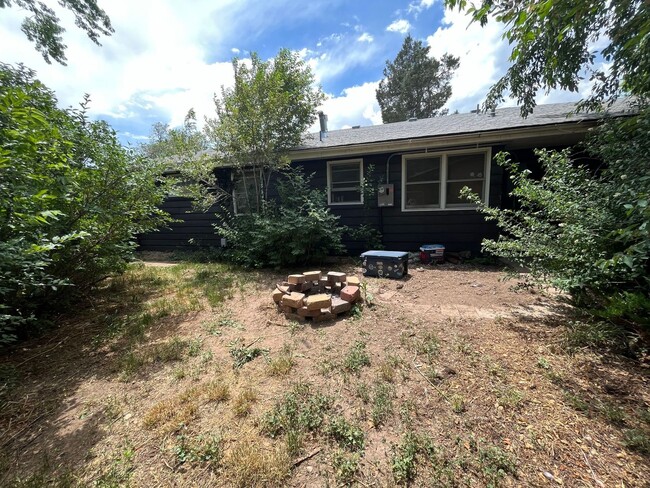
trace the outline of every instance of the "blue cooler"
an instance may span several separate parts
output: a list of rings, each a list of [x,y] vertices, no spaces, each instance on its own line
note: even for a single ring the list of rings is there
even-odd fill
[[[408,252],[398,251],[387,251],[371,250],[361,254],[363,271],[363,276],[370,276],[391,278],[400,279],[408,274]]]
[[[444,253],[445,249],[444,245],[438,244],[425,244],[420,247],[420,259],[423,264],[428,264],[432,262],[437,262],[439,263],[444,261]]]

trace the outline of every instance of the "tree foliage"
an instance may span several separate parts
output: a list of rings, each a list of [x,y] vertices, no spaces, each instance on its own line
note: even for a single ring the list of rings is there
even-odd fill
[[[62,298],[61,290],[66,289],[66,297],[88,292],[91,287],[109,275],[122,271],[130,258],[137,234],[153,229],[168,219],[158,208],[164,196],[164,188],[155,182],[160,170],[121,146],[114,132],[106,123],[89,121],[85,114],[86,99],[80,110],[57,108],[55,95],[36,79],[32,70],[0,64],[0,343],[8,341],[22,326],[42,318],[44,310]]]
[[[623,122],[613,121],[606,124],[589,140],[587,148],[591,155],[607,161],[606,166],[595,170],[572,160],[570,151],[536,151],[545,172],[541,180],[533,179],[529,170],[523,170],[504,153],[497,155],[498,162],[507,168],[513,182],[517,208],[509,210],[487,207],[465,188],[465,195],[472,199],[489,220],[495,220],[503,232],[498,240],[485,240],[482,247],[489,253],[510,259],[531,270],[528,278],[531,282],[551,285],[570,294],[576,305],[606,314],[613,309],[619,309],[614,318],[649,326],[648,315],[640,312],[650,310],[650,174],[650,140],[647,136],[650,130],[650,113],[646,110],[640,116]]]
[[[446,113],[440,110],[451,96],[452,92],[450,81],[454,71],[459,65],[459,58],[446,54],[442,56],[439,60],[429,56],[429,48],[424,46],[422,41],[413,39],[409,34],[404,40],[402,47],[394,61],[387,61],[383,72],[384,78],[380,83],[375,95],[382,111],[382,123],[404,121],[411,117],[424,118],[436,116]]]
[[[141,145],[139,149],[143,156],[157,162],[165,168],[165,177],[168,186],[172,192],[192,199],[196,207],[207,210],[219,200],[230,195],[220,187],[214,172],[215,160],[214,152],[206,134],[198,127],[194,110],[190,109],[185,118],[182,126],[171,128],[168,124],[158,123],[154,124],[148,143]]]
[[[259,211],[268,197],[269,182],[273,173],[287,167],[289,151],[300,144],[304,133],[316,118],[315,108],[325,99],[320,89],[314,86],[314,77],[309,67],[299,57],[297,53],[282,48],[273,60],[262,61],[256,53],[252,53],[250,65],[235,58],[233,62],[235,81],[233,88],[222,88],[221,97],[215,97],[216,118],[208,121],[208,134],[213,145],[218,163],[233,168],[246,178],[242,168],[248,168],[255,179],[254,186],[258,191],[251,195],[248,207]]]
[[[485,103],[487,107],[496,106],[506,94],[517,99],[523,115],[531,113],[535,105],[535,97],[539,89],[549,90],[558,88],[577,92],[585,74],[594,83],[592,93],[581,105],[585,108],[597,108],[601,103],[615,99],[623,91],[643,97],[650,93],[650,10],[645,0],[590,1],[582,0],[554,0],[536,1],[484,0],[477,6],[468,6],[467,0],[444,0],[447,7],[465,9],[473,19],[483,25],[492,19],[505,25],[505,37],[513,47],[510,57],[511,65],[506,73],[490,90]],[[597,66],[601,56],[609,68]]]
[[[39,0],[0,0],[0,8],[7,8],[16,6],[27,13],[27,17],[22,21],[22,31],[41,54],[48,64],[53,60],[64,65],[66,60],[65,53],[66,46],[63,42],[63,34],[66,30],[60,25],[60,21],[55,11]],[[96,0],[57,0],[60,6],[70,11],[74,16],[76,26],[85,31],[88,36],[94,43],[100,45],[98,40],[101,35],[110,36],[114,31],[111,25],[110,20],[106,12],[99,7]]]

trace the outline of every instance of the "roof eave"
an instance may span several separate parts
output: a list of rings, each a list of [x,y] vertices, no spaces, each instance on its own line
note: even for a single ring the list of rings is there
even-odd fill
[[[598,124],[599,120],[582,120],[578,122],[568,123],[564,122],[540,126],[505,129],[457,134],[438,135],[396,140],[354,144],[320,148],[303,148],[291,151],[288,155],[292,161],[301,161],[308,160],[382,153],[389,153],[425,149],[446,148],[452,146],[466,147],[472,145],[479,147],[512,142],[533,137],[547,137],[559,134],[557,133],[579,135],[584,134],[591,128]]]

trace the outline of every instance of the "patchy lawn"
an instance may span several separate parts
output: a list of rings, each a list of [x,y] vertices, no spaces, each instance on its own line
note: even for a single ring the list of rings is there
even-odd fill
[[[514,292],[494,269],[447,265],[413,271],[406,281],[365,278],[367,296],[373,303],[336,322],[318,324],[289,322],[277,310],[269,295],[284,274],[241,272],[220,264],[180,264],[172,266],[137,266],[99,292],[91,306],[61,319],[59,327],[41,340],[25,343],[0,360],[0,486],[336,486],[351,484],[374,486],[646,486],[650,475],[650,392],[647,366],[630,360],[580,351],[569,354],[566,349],[567,311],[556,301],[538,293]],[[340,270],[360,276],[360,270],[349,264]]]

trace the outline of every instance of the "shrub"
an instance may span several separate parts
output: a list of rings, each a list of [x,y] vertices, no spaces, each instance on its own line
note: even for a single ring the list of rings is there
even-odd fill
[[[157,167],[120,146],[114,131],[105,122],[88,122],[85,111],[89,99],[84,100],[81,110],[57,108],[55,95],[35,78],[34,72],[22,66],[14,67],[0,63],[0,284],[0,344],[12,340],[28,325],[36,323],[53,304],[61,302],[63,288],[67,297],[83,293],[108,276],[124,270],[134,248],[136,235],[155,228],[166,221],[165,214],[157,208],[164,196],[164,188],[156,183]]]
[[[278,196],[277,201],[269,200],[264,203],[260,212],[235,216],[226,211],[224,219],[216,228],[217,233],[227,239],[229,247],[225,254],[226,259],[247,267],[285,267],[321,261],[326,255],[343,253],[342,236],[344,229],[338,222],[339,218],[331,213],[326,204],[325,191],[309,188],[310,176],[305,176],[299,169],[290,169],[280,173],[277,180]]]
[[[650,307],[646,298],[650,291],[650,204],[650,176],[648,172],[650,148],[650,110],[644,109],[638,116],[622,121],[608,121],[587,143],[588,153],[605,161],[603,168],[594,169],[574,162],[569,151],[535,151],[545,171],[541,180],[532,179],[530,171],[522,169],[505,154],[497,154],[497,161],[510,172],[514,186],[513,195],[519,208],[506,210],[486,207],[465,188],[464,195],[473,200],[489,220],[495,220],[503,232],[498,240],[484,240],[483,249],[494,255],[510,259],[530,270],[532,283],[554,286],[568,293],[577,306],[593,310],[620,324],[633,322],[648,327],[646,310]]]

